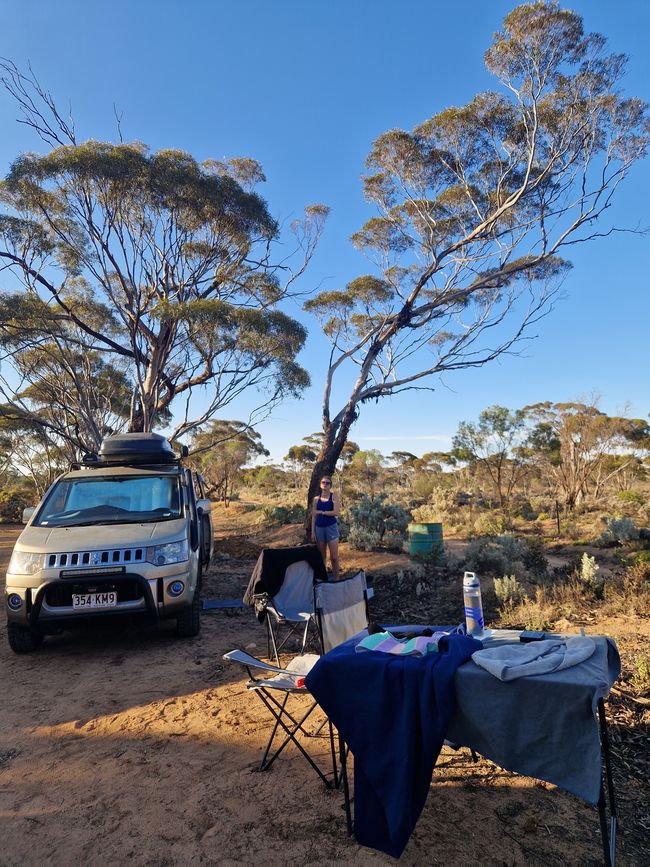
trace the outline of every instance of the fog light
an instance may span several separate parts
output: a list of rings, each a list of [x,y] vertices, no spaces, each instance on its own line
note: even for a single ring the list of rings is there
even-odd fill
[[[16,612],[21,607],[22,603],[22,599],[17,593],[13,593],[8,595],[7,600],[8,607]]]
[[[174,581],[168,588],[168,592],[171,596],[176,597],[180,596],[183,593],[185,585],[182,581]]]

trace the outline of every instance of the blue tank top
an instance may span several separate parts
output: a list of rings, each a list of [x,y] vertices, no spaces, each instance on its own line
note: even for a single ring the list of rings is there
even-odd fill
[[[333,526],[337,521],[336,516],[324,513],[333,511],[334,507],[332,495],[331,492],[328,501],[323,501],[318,496],[316,508],[318,513],[316,517],[316,526],[321,527]]]

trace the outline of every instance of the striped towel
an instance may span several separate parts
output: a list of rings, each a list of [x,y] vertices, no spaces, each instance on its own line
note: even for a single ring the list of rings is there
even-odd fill
[[[410,655],[423,656],[429,653],[438,651],[438,642],[442,637],[446,637],[449,633],[437,632],[430,636],[419,636],[406,640],[400,640],[387,632],[378,632],[362,639],[355,647],[355,652],[361,652],[373,650],[396,655]]]

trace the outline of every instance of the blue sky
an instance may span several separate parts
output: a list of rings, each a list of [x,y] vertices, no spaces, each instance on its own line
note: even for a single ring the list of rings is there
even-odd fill
[[[504,16],[516,3],[480,0],[451,4],[420,0],[368,0],[209,2],[59,0],[50,4],[33,0],[0,0],[0,53],[23,67],[28,62],[61,106],[71,103],[80,137],[115,138],[114,102],[121,113],[124,138],[142,140],[154,148],[184,148],[199,159],[249,155],[261,161],[268,180],[260,189],[275,216],[284,221],[299,215],[305,203],[323,202],[332,208],[325,235],[301,288],[338,288],[371,268],[348,240],[372,213],[362,196],[360,176],[373,139],[389,128],[409,129],[447,106],[465,104],[476,92],[496,85],[483,66],[483,54]],[[447,448],[460,420],[474,420],[482,409],[496,402],[514,409],[541,400],[563,401],[600,395],[603,410],[646,417],[650,409],[648,346],[650,237],[621,234],[580,247],[573,257],[574,268],[564,286],[564,298],[536,330],[540,337],[523,348],[523,356],[504,358],[481,369],[450,374],[431,392],[410,393],[364,407],[351,435],[363,448],[407,449],[416,453]],[[586,29],[605,33],[613,50],[630,54],[626,92],[650,100],[650,4],[645,0],[579,0],[568,5],[584,16]],[[309,369],[314,384],[302,400],[284,404],[259,429],[274,459],[319,426],[321,393],[328,348],[316,322],[293,309],[311,331],[301,362]],[[617,225],[650,227],[650,159],[631,175],[610,216]],[[3,92],[0,96],[0,171],[3,175],[17,153],[39,147],[28,129],[15,123],[16,110]],[[227,409],[227,417],[242,417],[244,405]]]

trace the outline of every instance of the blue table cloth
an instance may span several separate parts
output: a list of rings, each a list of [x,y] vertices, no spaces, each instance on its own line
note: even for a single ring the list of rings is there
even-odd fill
[[[306,678],[306,685],[342,736],[354,756],[355,806],[355,836],[360,843],[399,858],[408,841],[427,798],[434,766],[455,708],[454,677],[459,666],[468,660],[473,652],[481,648],[480,642],[466,636],[452,636],[441,641],[440,652],[421,657],[396,656],[375,651],[355,653],[356,638],[323,655]]]

